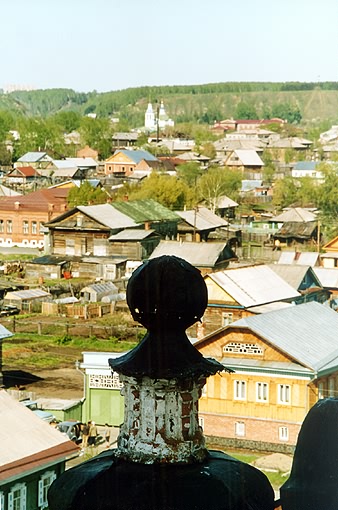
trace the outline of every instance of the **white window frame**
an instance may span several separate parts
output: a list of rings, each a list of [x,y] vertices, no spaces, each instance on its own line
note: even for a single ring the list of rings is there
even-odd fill
[[[245,423],[240,421],[236,421],[235,424],[235,436],[240,437],[245,437],[246,427],[245,428]]]
[[[247,397],[247,382],[243,380],[234,380],[234,400],[236,400],[245,401]]]
[[[56,478],[56,473],[53,471],[46,471],[41,477],[38,483],[38,504],[39,508],[43,509],[48,507],[47,493],[48,493],[49,488],[53,482]]]
[[[7,220],[6,223],[6,233],[9,234],[13,233],[13,224],[12,220]]]
[[[206,397],[207,395],[207,384],[204,384],[201,391],[201,397]]]
[[[229,325],[234,322],[233,316],[233,312],[223,312],[222,315],[222,326],[224,327],[228,325]]]
[[[322,381],[318,383],[318,399],[323,399],[324,397],[324,384]]]
[[[328,397],[335,397],[335,382],[334,378],[329,378],[328,383]]]
[[[28,235],[29,233],[29,221],[27,220],[23,220],[23,233],[24,235]]]
[[[12,487],[11,488],[10,492],[8,494],[8,510],[26,510],[26,506],[27,490],[26,485],[22,483],[19,483]],[[18,500],[19,505],[14,505],[14,493],[17,493],[15,492],[20,492],[19,498],[19,502]]]
[[[0,510],[4,510],[5,506],[5,497],[3,492],[0,492]]]
[[[278,392],[278,404],[286,405],[290,405],[291,403],[291,386],[287,384],[278,384],[277,390]]]
[[[259,402],[267,403],[269,400],[269,387],[268,383],[264,382],[256,382],[256,401]]]
[[[204,417],[199,416],[198,418],[199,426],[200,427],[201,427],[203,431],[204,429]]]
[[[289,430],[287,426],[280,426],[279,429],[279,440],[284,441],[288,441],[289,439]]]
[[[38,225],[37,221],[32,221],[31,224],[31,232],[33,235],[38,234]]]

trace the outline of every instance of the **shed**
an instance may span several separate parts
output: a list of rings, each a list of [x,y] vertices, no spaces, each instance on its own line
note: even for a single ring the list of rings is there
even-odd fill
[[[101,283],[96,283],[85,287],[80,291],[80,295],[83,301],[92,302],[100,302],[104,296],[110,296],[114,294],[118,295],[118,288],[111,282],[105,282]]]
[[[48,398],[39,398],[37,400],[38,408],[46,411],[50,411],[55,417],[59,421],[64,421],[73,420],[82,421],[82,411],[83,399],[72,400],[68,399]]]
[[[53,297],[49,293],[39,288],[34,289],[22,290],[17,291],[9,292],[5,295],[4,304],[9,305],[14,305],[18,307],[22,311],[31,311],[32,304],[44,301],[51,301]]]

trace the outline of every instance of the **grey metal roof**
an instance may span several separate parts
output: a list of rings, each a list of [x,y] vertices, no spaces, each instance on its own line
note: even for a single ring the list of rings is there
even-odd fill
[[[269,264],[269,267],[293,287],[293,288],[297,290],[299,289],[307,274],[307,273],[311,271],[310,267],[300,265],[280,264]],[[316,275],[312,273],[313,279],[316,279]],[[320,282],[317,280],[318,286],[320,286]]]
[[[62,445],[69,445],[68,454],[77,450],[76,445],[72,445],[71,441],[49,424],[38,417],[30,410],[17,401],[4,390],[0,390],[0,402],[1,416],[0,439],[1,443],[0,456],[0,470],[5,470],[5,465],[20,462],[23,473],[26,465],[28,470],[31,465],[23,460],[33,455],[41,457],[44,451],[45,462],[49,461],[47,452],[54,447]],[[60,449],[58,460],[63,452]]]
[[[20,299],[18,300],[33,299],[43,297],[50,297],[50,294],[42,289],[37,288],[35,289],[21,290],[17,291],[9,292],[5,295],[5,300],[10,299]]]
[[[52,158],[49,157],[46,152],[28,152],[21,157],[20,157],[18,161],[22,161],[27,163],[30,162],[37,162],[41,160],[41,159],[45,159],[51,161],[52,161]]]
[[[213,267],[216,263],[220,255],[226,246],[226,242],[219,243],[215,242],[206,243],[167,241],[161,241],[149,258],[151,259],[165,255],[173,255],[181,258],[187,261],[195,267]]]
[[[236,155],[239,159],[243,165],[250,166],[264,166],[264,163],[255,150],[247,149],[238,149],[234,151]]]
[[[280,361],[266,360],[247,358],[237,358],[225,357],[221,359],[221,363],[225,364],[227,367],[240,370],[246,369],[249,371],[259,371],[280,372],[284,373],[297,371],[300,373],[311,375],[313,371],[297,363],[291,362]]]
[[[81,289],[81,292],[88,291],[93,291],[98,293],[107,292],[117,292],[118,289],[117,289],[116,285],[111,282],[107,282],[103,283],[97,283],[89,285]]]
[[[265,265],[252,266],[228,269],[207,275],[238,303],[246,308],[278,301],[294,299],[300,295],[294,288],[278,275],[269,267]]]
[[[133,150],[121,149],[123,150],[117,149],[114,154],[121,153],[122,153],[129,158],[136,164],[143,160],[150,161],[157,161],[157,158],[149,152],[144,150]]]
[[[293,357],[297,361],[317,371],[326,366],[338,357],[338,314],[328,307],[316,302],[300,304],[285,309],[264,314],[243,318],[231,324],[232,328],[246,327],[270,342],[279,349]]]
[[[320,255],[316,252],[305,252],[285,251],[283,250],[278,261],[278,264],[289,264],[309,266],[314,267],[317,263]]]
[[[155,232],[153,229],[146,230],[138,229],[125,229],[120,232],[109,237],[109,241],[137,241],[142,240],[148,237]]]
[[[250,307],[246,309],[251,312],[256,314],[267,313],[273,311],[280,310],[294,305],[291,303],[281,301],[278,301],[270,303],[267,304]]]
[[[201,207],[196,210],[180,211],[175,212],[186,222],[192,226],[196,227],[196,229],[200,231],[213,229],[224,226],[228,226],[228,222],[219,216],[218,216],[205,207]]]
[[[135,222],[135,221],[125,214],[121,212],[114,207],[110,204],[98,204],[100,205],[82,206],[78,206],[77,209],[102,224],[112,229],[136,227],[140,225]]]
[[[237,207],[239,204],[228,197],[226,196],[222,196],[217,199],[217,208],[219,209],[224,208]]]
[[[319,267],[315,267],[313,268],[314,272],[324,288],[331,289],[338,289],[338,268],[329,268]]]

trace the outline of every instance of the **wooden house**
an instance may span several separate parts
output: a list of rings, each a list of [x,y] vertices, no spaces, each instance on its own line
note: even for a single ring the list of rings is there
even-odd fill
[[[228,266],[231,260],[237,260],[237,256],[231,249],[226,241],[220,242],[199,243],[190,241],[186,242],[170,241],[161,241],[149,258],[151,259],[165,255],[172,255],[183,259],[187,261],[192,265],[200,270],[204,274],[223,268]]]
[[[181,221],[177,224],[177,236],[178,240],[187,241],[207,241],[210,233],[215,231],[216,229],[229,226],[229,222],[204,207],[198,207],[192,210],[180,211],[175,212],[181,217]]]
[[[301,296],[301,294],[269,267],[264,265],[233,268],[215,272],[206,275],[205,280],[208,290],[208,305],[203,317],[203,323],[204,331],[208,333],[244,317],[269,310],[273,307],[283,308]]]
[[[50,165],[53,160],[46,152],[41,152],[37,151],[35,152],[27,152],[17,160],[14,164],[14,168],[19,167],[31,166],[36,169],[45,169]]]
[[[226,166],[232,169],[238,170],[248,178],[253,179],[257,179],[261,178],[261,174],[264,166],[264,163],[258,154],[256,150],[247,150],[237,149],[230,153],[228,157],[226,158],[225,163]]]
[[[48,507],[47,494],[49,488],[53,481],[65,471],[66,460],[78,455],[79,448],[71,441],[52,426],[37,416],[32,411],[13,399],[5,390],[0,390],[1,425],[0,430],[1,447],[0,452],[0,508],[8,510],[36,510]]]
[[[338,397],[338,360],[337,339],[338,317],[337,313],[325,306],[315,302],[311,302],[271,312],[244,318],[201,339],[195,346],[203,356],[215,358],[234,371],[232,374],[224,373],[209,378],[199,404],[199,413],[204,431],[207,436],[221,437],[228,446],[291,452],[295,444],[302,421],[309,410],[321,397]]]
[[[27,166],[23,167],[17,167],[7,174],[5,180],[10,185],[17,185],[22,186],[31,184],[40,180],[41,175],[36,169],[31,166]]]
[[[126,229],[112,235],[108,238],[111,248],[115,255],[126,257],[130,261],[143,261],[149,257],[161,240],[161,235],[151,229],[150,230],[134,229]]]

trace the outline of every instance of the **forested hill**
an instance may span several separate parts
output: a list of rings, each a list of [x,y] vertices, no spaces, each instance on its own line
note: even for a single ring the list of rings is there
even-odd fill
[[[338,121],[338,82],[305,83],[297,82],[274,83],[262,82],[227,82],[201,85],[140,87],[102,93],[94,91],[89,93],[77,92],[70,89],[52,89],[28,91],[18,91],[7,94],[0,94],[0,109],[26,116],[47,116],[63,111],[75,111],[81,114],[95,113],[100,117],[116,116],[132,125],[143,125],[145,111],[149,100],[155,106],[160,100],[164,100],[167,113],[176,123],[193,121],[212,123],[213,121],[236,116],[238,105],[245,105],[260,118],[269,118],[278,104],[286,104],[299,109],[303,121],[324,120]]]

